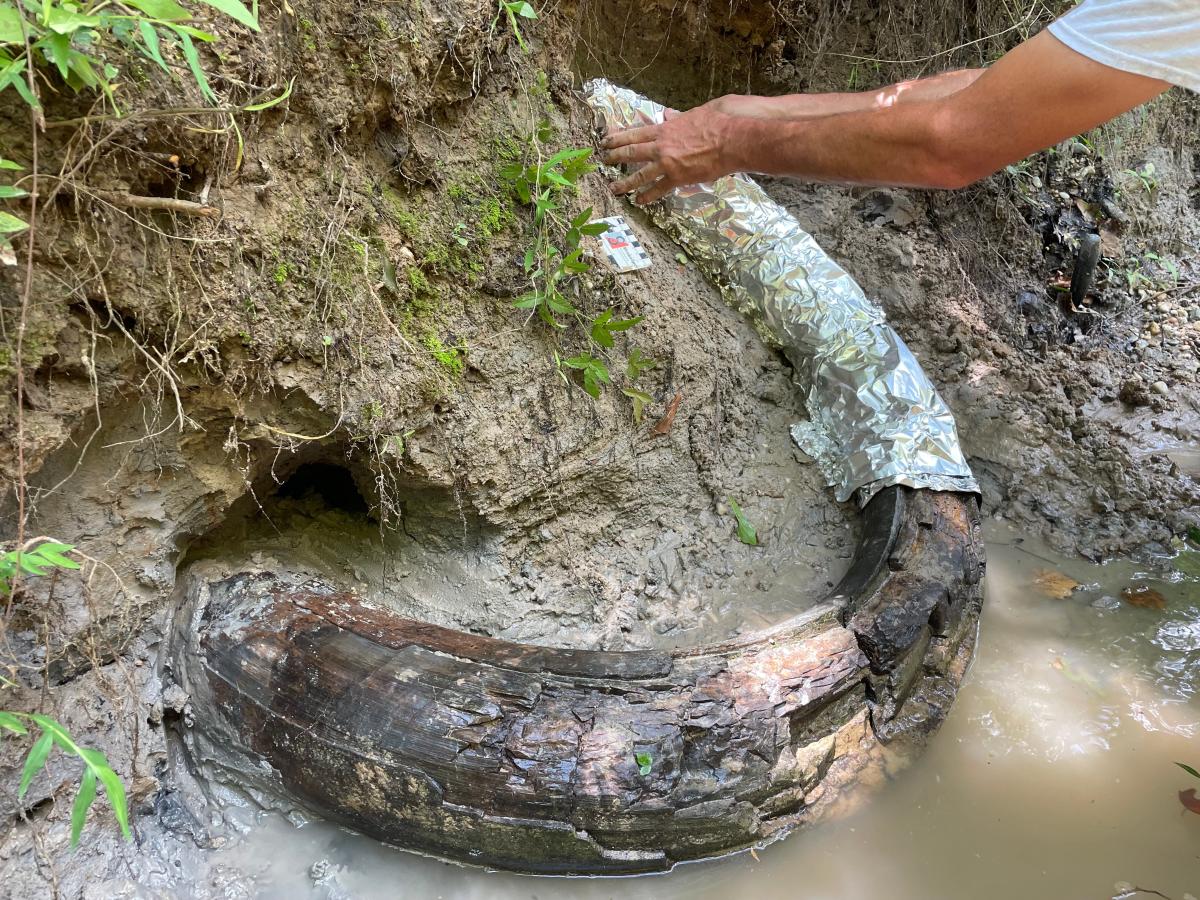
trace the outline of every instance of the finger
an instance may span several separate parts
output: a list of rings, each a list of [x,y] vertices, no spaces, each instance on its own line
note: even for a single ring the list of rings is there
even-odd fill
[[[669,121],[674,118],[680,115],[680,111],[672,108],[665,108],[664,111],[664,121]]]
[[[627,145],[647,142],[656,140],[661,126],[655,125],[620,130],[610,133],[601,144],[602,148],[608,150]]]
[[[611,186],[614,194],[626,194],[652,184],[658,178],[664,174],[662,168],[656,163],[650,163]]]
[[[664,177],[645,189],[634,198],[634,202],[638,205],[643,206],[647,205],[661,199],[673,191],[678,185],[667,177]]]
[[[604,162],[610,165],[615,165],[634,162],[650,162],[657,159],[657,144],[650,142],[623,146],[607,152],[604,157]]]

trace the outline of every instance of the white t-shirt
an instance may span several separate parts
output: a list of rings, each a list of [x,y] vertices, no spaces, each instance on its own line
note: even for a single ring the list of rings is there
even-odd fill
[[[1080,5],[1047,27],[1054,36],[1077,52],[1110,67],[1155,78],[1200,92],[1200,0],[1085,0]]]

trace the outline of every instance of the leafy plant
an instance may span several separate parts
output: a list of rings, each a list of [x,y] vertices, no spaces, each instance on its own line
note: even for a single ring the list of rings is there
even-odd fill
[[[128,804],[124,785],[100,750],[78,745],[66,729],[56,720],[42,714],[0,711],[0,729],[18,736],[27,736],[29,732],[26,722],[33,723],[41,732],[41,736],[32,745],[26,757],[18,790],[18,800],[23,799],[33,779],[44,766],[53,747],[57,745],[61,751],[77,756],[84,764],[80,785],[71,813],[71,847],[77,846],[89,810],[96,797],[97,785],[102,785],[125,840],[131,839],[128,816]]]
[[[0,594],[10,594],[12,589],[12,583],[19,571],[36,576],[45,575],[47,569],[80,569],[79,564],[65,555],[75,549],[70,545],[47,540],[31,550],[12,550],[0,556]]]
[[[101,92],[119,115],[115,96],[120,70],[113,62],[132,53],[141,56],[171,75],[171,69],[163,55],[163,45],[177,46],[202,94],[211,102],[217,102],[199,59],[195,41],[212,42],[216,36],[186,24],[193,15],[175,0],[93,0],[77,3],[66,0],[0,0],[0,94],[11,86],[31,108],[40,109],[40,102],[29,87],[27,69],[42,62],[54,67],[64,83],[76,91],[91,89]],[[238,0],[199,0],[255,31],[259,30],[256,0],[251,11]]]
[[[574,305],[567,292],[578,294],[577,277],[591,270],[581,245],[584,236],[599,237],[609,229],[605,222],[592,222],[593,210],[590,206],[568,219],[562,214],[563,195],[576,190],[580,178],[593,171],[590,148],[562,149],[542,160],[539,145],[553,134],[548,122],[541,122],[530,144],[535,162],[511,162],[498,172],[521,204],[532,209],[534,240],[524,253],[524,269],[532,288],[513,303],[516,308],[530,310],[549,326],[564,331],[572,318],[585,329],[590,349],[567,358],[554,354],[560,373],[565,368],[579,372],[584,392],[598,400],[604,385],[612,384],[612,375],[604,353],[615,348],[615,335],[639,324],[643,317],[618,318],[615,309],[609,308],[589,320]],[[653,401],[649,395],[632,387],[633,380],[656,364],[634,348],[626,363],[626,376],[632,385],[622,388],[622,393],[633,401],[634,420],[640,424],[645,405]]]
[[[736,532],[738,540],[744,544],[754,546],[758,546],[758,538],[756,529],[748,520],[739,504],[731,498],[726,498],[737,524]]]
[[[28,227],[27,223],[18,217],[0,210],[0,248],[7,246],[12,236],[20,233]],[[6,184],[0,184],[0,199],[10,200],[26,196],[28,192],[14,185]],[[22,167],[15,162],[0,157],[0,171],[23,171]]]
[[[653,763],[653,758],[651,753],[644,751],[637,751],[634,755],[635,761],[639,768],[639,774],[642,776],[647,776],[651,774]]]
[[[561,360],[561,364],[573,369],[578,370],[582,373],[584,390],[595,399],[599,398],[602,389],[601,384],[611,384],[611,377],[605,362],[589,353],[584,353],[573,357]]]
[[[657,361],[644,356],[639,349],[635,348],[631,350],[627,359],[626,368],[626,375],[632,381],[636,381],[645,371],[649,371],[657,366]]]
[[[522,51],[528,52],[529,48],[525,41],[518,19],[537,20],[537,13],[531,4],[522,0],[499,0],[497,14],[490,26],[494,29],[501,16],[506,17],[510,29]]]
[[[1155,177],[1156,170],[1153,163],[1148,162],[1136,169],[1129,169],[1123,170],[1123,174],[1136,178],[1142,185],[1149,196],[1153,196],[1154,191],[1157,187],[1158,183]]]
[[[643,321],[643,317],[619,320],[613,320],[614,311],[610,309],[597,316],[591,323],[590,335],[593,341],[602,347],[611,350],[615,345],[613,334],[621,331],[625,331]]]

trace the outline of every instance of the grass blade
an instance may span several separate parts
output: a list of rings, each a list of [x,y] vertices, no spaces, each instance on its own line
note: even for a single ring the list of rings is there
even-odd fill
[[[231,17],[255,31],[260,30],[257,16],[236,0],[200,0],[204,3]]]
[[[111,769],[103,752],[90,748],[81,748],[80,753],[91,770],[95,772],[103,786],[106,794],[125,839],[131,839],[128,814],[128,803],[124,786],[119,776]]]
[[[53,738],[51,732],[44,732],[30,750],[25,762],[19,787],[18,800],[23,799],[29,787],[32,780],[45,764],[53,743]]]
[[[139,30],[145,46],[147,55],[165,72],[170,74],[170,70],[161,54],[159,39],[156,30],[149,22],[142,20],[139,24]]]
[[[294,76],[289,82],[283,92],[277,97],[243,107],[243,110],[247,112],[256,112],[268,109],[277,105],[287,99],[292,92],[295,80]]]
[[[92,769],[88,768],[84,771],[80,787],[73,806],[71,820],[70,846],[74,848],[78,845],[80,836],[87,817],[87,813],[96,796],[96,789],[97,779]]]
[[[217,102],[216,97],[208,83],[204,70],[200,63],[198,52],[189,34],[179,28],[172,28],[178,35],[180,39],[185,58],[203,96],[215,105]]]

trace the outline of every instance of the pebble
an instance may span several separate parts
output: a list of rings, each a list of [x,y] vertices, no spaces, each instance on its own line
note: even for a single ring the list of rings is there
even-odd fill
[[[1166,397],[1170,396],[1170,389],[1166,382],[1159,380],[1151,384],[1151,389],[1156,393],[1162,396]]]

